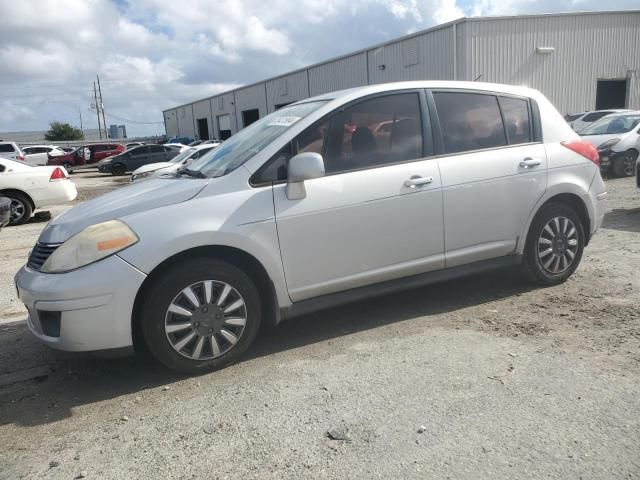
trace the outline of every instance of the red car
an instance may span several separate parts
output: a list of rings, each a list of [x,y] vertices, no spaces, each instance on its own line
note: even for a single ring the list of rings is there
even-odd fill
[[[121,144],[101,143],[97,144],[93,144],[81,146],[67,154],[53,157],[48,155],[47,165],[51,165],[64,166],[70,174],[74,167],[94,164],[108,157],[125,152],[125,146]]]

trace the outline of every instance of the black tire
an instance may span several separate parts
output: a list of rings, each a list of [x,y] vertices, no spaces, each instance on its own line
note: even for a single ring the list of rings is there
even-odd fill
[[[635,175],[635,170],[636,160],[638,156],[638,152],[633,149],[629,149],[615,159],[613,163],[613,172],[616,177],[626,177]]]
[[[69,174],[72,174],[73,172],[73,166],[71,163],[67,162],[63,163],[62,166],[66,169]]]
[[[189,374],[205,373],[224,367],[238,360],[254,341],[260,328],[261,318],[261,302],[257,288],[249,276],[236,266],[218,259],[206,257],[197,257],[182,261],[166,271],[151,284],[142,302],[141,329],[145,343],[152,355],[160,362],[172,370]],[[165,320],[168,308],[183,289],[198,282],[212,280],[226,283],[234,288],[244,300],[246,319],[246,324],[236,343],[227,351],[216,357],[202,360],[194,360],[177,351],[171,344],[165,331]],[[200,291],[200,301],[204,300]]]
[[[26,195],[18,192],[9,192],[2,195],[10,199],[11,199],[11,214],[9,225],[21,225],[29,221],[33,213],[33,209],[30,201]]]
[[[570,206],[558,203],[550,203],[543,206],[535,217],[528,232],[523,265],[525,274],[533,282],[547,286],[556,285],[564,282],[572,275],[580,263],[585,243],[585,237],[584,228],[578,215]],[[575,228],[575,234],[576,244],[573,258],[565,270],[554,273],[544,266],[541,256],[548,246],[539,245],[546,225],[556,217],[568,219]],[[544,233],[546,239],[548,237],[548,233]],[[552,255],[556,254],[555,250]]]
[[[119,176],[125,175],[126,173],[126,168],[123,164],[119,163],[115,163],[117,164],[112,165],[111,170],[112,175]]]

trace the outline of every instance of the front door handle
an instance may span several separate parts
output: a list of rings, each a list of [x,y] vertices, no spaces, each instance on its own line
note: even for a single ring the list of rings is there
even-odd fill
[[[433,182],[433,177],[423,177],[416,175],[414,175],[409,179],[404,182],[404,187],[414,188],[422,185],[429,184]]]
[[[541,160],[529,157],[526,157],[521,161],[519,165],[524,168],[529,168],[540,165],[542,163]]]

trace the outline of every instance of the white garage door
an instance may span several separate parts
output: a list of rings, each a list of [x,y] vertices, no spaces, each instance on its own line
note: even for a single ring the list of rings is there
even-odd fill
[[[218,118],[218,122],[219,130],[231,130],[231,125],[230,116],[231,115],[227,114],[225,115],[221,115],[216,118]]]

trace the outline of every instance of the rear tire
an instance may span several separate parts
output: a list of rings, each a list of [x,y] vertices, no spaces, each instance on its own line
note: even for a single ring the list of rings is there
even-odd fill
[[[582,223],[576,212],[570,207],[564,204],[556,203],[550,203],[542,207],[533,220],[528,234],[523,265],[526,276],[532,281],[541,285],[550,286],[562,283],[570,277],[579,265],[585,244],[585,235]]]
[[[3,193],[3,195],[11,200],[11,209],[9,225],[21,225],[29,221],[33,213],[33,209],[30,201],[24,194],[17,192],[10,192],[8,193]]]
[[[126,168],[123,164],[119,163],[112,165],[111,170],[112,175],[119,176],[125,175],[126,173]]]
[[[253,342],[259,330],[261,321],[261,302],[257,288],[248,275],[234,265],[214,258],[198,257],[181,261],[157,278],[149,288],[142,303],[141,329],[145,343],[154,357],[168,368],[182,373],[195,374],[216,370],[238,360]]]
[[[635,172],[635,168],[636,160],[638,156],[638,152],[630,148],[617,158],[615,160],[613,164],[613,172],[616,177],[623,177],[634,176]]]

